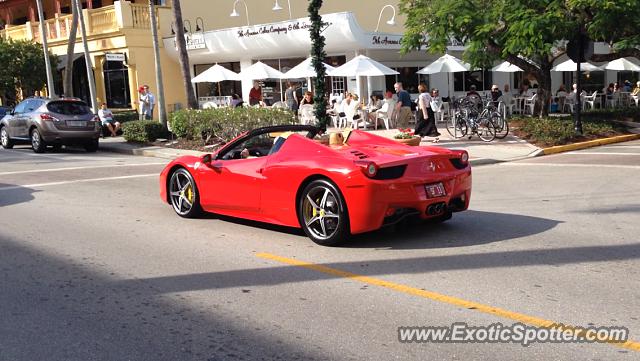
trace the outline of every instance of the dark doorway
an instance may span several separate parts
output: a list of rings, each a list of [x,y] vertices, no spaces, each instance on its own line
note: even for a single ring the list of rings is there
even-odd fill
[[[104,79],[106,95],[106,103],[109,108],[131,108],[130,93],[128,73],[128,69],[122,61],[104,61]]]
[[[74,97],[81,99],[88,104],[92,104],[90,94],[87,72],[86,64],[84,56],[77,58],[73,63],[73,78],[72,82],[73,86],[73,93]]]

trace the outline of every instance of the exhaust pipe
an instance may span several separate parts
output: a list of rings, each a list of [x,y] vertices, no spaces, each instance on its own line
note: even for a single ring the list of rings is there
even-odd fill
[[[430,205],[427,208],[427,214],[430,215],[437,215],[442,213],[446,210],[446,206],[445,203],[441,202],[442,203],[438,203]]]

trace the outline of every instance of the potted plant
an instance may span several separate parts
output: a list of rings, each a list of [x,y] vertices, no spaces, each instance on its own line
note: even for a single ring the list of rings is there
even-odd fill
[[[394,140],[401,143],[413,146],[417,146],[420,144],[421,138],[420,136],[415,136],[414,131],[409,128],[404,129],[400,128],[399,129],[399,133],[394,136]]]

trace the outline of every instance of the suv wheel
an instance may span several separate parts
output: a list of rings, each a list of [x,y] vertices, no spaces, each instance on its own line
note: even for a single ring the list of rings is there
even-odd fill
[[[32,147],[35,153],[41,153],[45,152],[46,148],[46,144],[44,140],[42,138],[37,128],[35,128],[31,131],[31,135],[30,135]]]
[[[4,126],[0,128],[0,138],[1,144],[4,149],[9,149],[13,148],[14,144],[12,140],[9,137],[8,132]]]

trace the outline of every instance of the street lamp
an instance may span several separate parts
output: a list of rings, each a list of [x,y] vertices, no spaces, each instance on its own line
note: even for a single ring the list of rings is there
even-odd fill
[[[278,11],[284,9],[279,5],[278,0],[276,0],[275,3],[274,7],[271,9],[274,11]],[[289,16],[290,19],[292,19],[292,15],[291,8],[290,0],[287,0],[288,4]]]
[[[247,23],[247,27],[248,26],[250,25],[248,12],[248,8],[246,2],[243,0],[235,0],[234,4],[233,5],[233,10],[231,14],[230,13],[230,17],[238,17],[240,16],[236,9],[236,5],[240,2],[241,2],[244,4],[245,8]]]
[[[396,11],[394,6],[392,5],[385,5],[381,10],[379,16],[378,23],[377,21],[377,26],[375,30],[375,32],[379,32],[378,31],[381,19],[381,17],[384,11],[387,7],[390,7],[393,11],[393,15],[391,19],[386,22],[389,25],[393,26],[396,24],[395,21]]]

